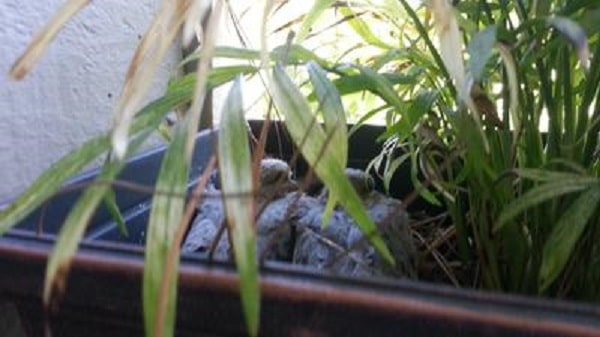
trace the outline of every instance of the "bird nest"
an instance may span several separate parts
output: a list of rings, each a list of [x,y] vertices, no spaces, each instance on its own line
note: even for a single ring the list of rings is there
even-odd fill
[[[342,207],[336,206],[329,217],[324,216],[328,197],[327,189],[316,183],[308,184],[304,181],[297,180],[286,162],[276,159],[262,159],[259,180],[259,188],[255,198],[257,207],[255,222],[257,237],[257,246],[261,261],[270,260],[285,262],[309,267],[339,275],[355,277],[381,276],[399,278],[413,278],[462,284],[462,265],[458,263],[455,240],[455,232],[452,226],[447,226],[446,213],[430,216],[423,213],[410,215],[402,201],[387,196],[376,190],[373,178],[366,172],[352,168],[346,169],[346,175],[360,197],[367,212],[396,261],[394,267],[385,262],[377,253],[366,236]],[[225,215],[218,175],[215,170],[204,194],[212,196],[201,201],[197,207],[197,212],[182,246],[182,251],[204,254],[210,259],[225,261],[231,260],[231,245],[226,228]]]

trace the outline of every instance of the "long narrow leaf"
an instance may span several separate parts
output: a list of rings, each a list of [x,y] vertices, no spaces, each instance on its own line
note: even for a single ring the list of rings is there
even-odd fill
[[[494,227],[494,231],[498,231],[512,219],[526,210],[541,203],[563,195],[583,190],[593,185],[598,183],[598,179],[593,177],[576,177],[578,178],[564,179],[547,183],[533,188],[504,208]]]
[[[115,222],[121,234],[125,237],[129,237],[129,232],[127,226],[120,210],[117,203],[116,196],[112,189],[105,193],[104,200],[104,204],[106,208]]]
[[[574,21],[566,17],[555,17],[548,19],[548,24],[558,30],[575,48],[581,64],[585,70],[589,70],[590,60],[590,54],[587,37],[584,29]]]
[[[158,68],[160,62],[168,52],[187,16],[188,6],[179,1],[170,1],[164,0],[156,16],[142,38],[132,58],[128,69],[124,86],[115,111],[115,124],[111,137],[112,147],[116,156],[122,159],[126,153],[128,136],[132,122],[139,105],[153,82],[152,77]]]
[[[49,257],[47,264],[43,298],[46,305],[50,303],[51,297],[54,292],[62,293],[66,282],[71,260],[75,252],[89,222],[100,202],[107,197],[107,193],[112,192],[110,185],[105,182],[112,180],[120,171],[123,166],[123,162],[117,161],[107,161],[96,179],[100,183],[89,186],[80,198],[79,198],[67,217],[59,232],[55,245]],[[147,139],[151,132],[147,130],[134,139],[129,149],[135,152],[143,142]]]
[[[61,187],[64,182],[74,174],[78,172],[89,163],[110,148],[110,141],[108,136],[100,136],[85,143],[78,149],[72,152],[53,165],[50,169],[46,170],[24,193],[7,208],[0,212],[0,235],[4,234],[9,229],[23,219],[32,211],[39,206]]]
[[[164,156],[156,183],[156,189],[165,192],[154,197],[147,229],[147,235],[145,253],[145,263],[143,283],[144,319],[147,335],[171,337],[174,333],[175,315],[175,303],[177,287],[177,273],[173,276],[169,288],[166,315],[162,331],[154,331],[157,315],[161,282],[166,265],[168,252],[173,242],[175,232],[183,214],[185,200],[180,197],[186,190],[189,168],[185,159],[185,149],[187,136],[186,125],[178,124],[175,128],[174,137]]]
[[[521,129],[521,118],[519,115],[519,98],[518,100],[519,91],[517,71],[517,67],[516,62],[509,49],[504,43],[497,43],[496,46],[504,64],[506,71],[510,96],[509,111],[512,121],[515,137],[517,137]],[[514,139],[516,145],[516,138],[515,140]]]
[[[566,172],[556,171],[552,171],[544,169],[516,169],[515,172],[517,175],[523,178],[541,182],[554,182],[581,178],[581,174],[577,173]]]
[[[469,58],[467,65],[469,72],[475,81],[480,82],[482,81],[485,67],[491,56],[496,40],[497,26],[493,25],[478,33],[473,37],[468,46]]]
[[[299,30],[297,35],[297,39],[300,43],[304,40],[310,31],[310,30],[319,18],[336,0],[315,0],[313,6],[310,10],[305,17]]]
[[[368,90],[375,94],[379,94],[378,85],[369,75],[358,73],[360,74],[345,75],[333,81],[333,82],[341,95],[345,95]],[[391,86],[399,85],[416,85],[417,79],[423,73],[419,71],[409,74],[385,73],[379,73]],[[308,98],[310,100],[314,99],[314,95],[312,93]]]
[[[544,291],[553,283],[563,270],[576,246],[589,221],[597,210],[600,203],[600,186],[596,185],[588,190],[576,199],[573,203],[563,214],[555,225],[549,237],[545,243],[542,254],[542,263],[540,268],[539,281],[539,288],[540,292]]]
[[[45,305],[50,303],[51,296],[55,292],[60,294],[64,289],[70,262],[86,229],[87,225],[99,203],[101,202],[111,187],[107,184],[90,186],[77,201],[61,228],[56,242],[50,255],[46,268],[46,276],[43,295]],[[115,163],[108,163],[96,180],[106,181],[113,179],[119,171],[122,165]]]
[[[439,39],[440,54],[448,72],[454,80],[460,95],[461,90],[464,86],[465,74],[462,52],[462,44],[458,24],[451,4],[446,0],[433,0],[429,2],[430,8],[434,15],[434,21]]]
[[[392,49],[393,47],[389,45],[377,37],[377,36],[370,28],[367,22],[356,15],[352,9],[348,7],[340,7],[339,9],[342,14],[347,17],[353,17],[348,23],[357,34],[367,43],[371,46],[376,46],[385,49]]]
[[[312,62],[307,65],[310,78],[319,102],[319,107],[323,114],[325,130],[330,136],[330,146],[337,150],[331,153],[336,157],[343,170],[346,167],[348,154],[348,134],[344,108],[342,104],[340,95],[334,85],[328,79],[324,71],[316,63]],[[330,192],[325,209],[323,213],[323,225],[327,224],[339,199],[344,197]]]
[[[361,201],[343,171],[336,157],[330,153],[336,149],[322,150],[327,145],[325,132],[319,126],[314,123],[314,117],[310,112],[308,104],[297,87],[293,83],[281,66],[276,66],[273,75],[273,80],[271,84],[274,100],[279,110],[284,114],[286,126],[293,140],[300,148],[301,153],[313,167],[316,173],[321,179],[331,193],[346,196],[339,201],[349,214],[354,218],[361,229],[381,256],[390,263],[394,264],[394,259],[365,210]]]
[[[252,182],[251,157],[246,124],[243,111],[241,77],[237,77],[226,99],[222,114],[219,135],[218,150],[222,189],[225,195],[250,195],[253,190]],[[254,217],[253,200],[250,196],[237,198],[225,198],[224,202],[229,230],[232,239],[237,269],[240,277],[241,299],[249,333],[253,336],[257,336],[259,327],[260,299],[260,290],[258,280],[258,267],[256,253],[256,236],[252,221]]]
[[[174,335],[176,310],[175,310],[178,276],[179,250],[174,250],[176,256],[169,258],[173,244],[181,244],[176,239],[177,230],[184,216],[185,199],[175,197],[185,192],[192,157],[195,144],[194,140],[202,112],[208,83],[210,63],[213,55],[214,47],[222,10],[223,2],[217,2],[213,7],[202,42],[193,93],[191,106],[183,122],[175,127],[175,134],[163,160],[156,187],[173,193],[155,197],[153,203],[148,228],[148,236],[146,244],[146,265],[144,269],[143,295],[144,301],[144,313],[146,332],[149,336],[151,330],[154,337],[170,337]],[[185,16],[185,6],[183,2],[176,2],[179,13]],[[174,20],[178,22],[178,15],[174,14]],[[173,28],[177,29],[178,25],[173,24]]]
[[[320,57],[313,52],[298,44],[293,44],[289,45],[285,44],[274,48],[269,54],[271,59],[284,61],[288,64],[302,64],[311,61],[317,62],[323,67],[331,67],[330,62]],[[214,57],[219,58],[227,58],[239,60],[260,60],[261,56],[259,50],[226,46],[216,46],[214,52]],[[194,53],[183,60],[177,66],[181,67],[190,62],[197,61],[200,57],[198,53]],[[287,60],[282,59],[283,54],[288,56]]]

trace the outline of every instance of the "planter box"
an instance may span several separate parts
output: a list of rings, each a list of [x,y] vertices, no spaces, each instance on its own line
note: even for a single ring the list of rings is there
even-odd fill
[[[600,307],[583,304],[486,293],[415,281],[374,279],[362,280],[337,277],[295,266],[268,261],[261,269],[262,306],[261,336],[547,336],[600,336]],[[24,331],[31,336],[42,336],[46,318],[55,336],[143,336],[141,290],[144,233],[150,204],[148,195],[118,189],[118,202],[128,223],[130,234],[128,238],[122,237],[107,212],[101,208],[97,211],[74,260],[64,296],[59,307],[48,314],[42,310],[41,295],[46,261],[56,233],[77,195],[77,191],[60,194],[47,204],[45,211],[39,210],[26,219],[22,224],[0,239],[0,298],[13,302],[19,312]],[[231,264],[205,261],[196,253],[182,256],[178,297],[177,336],[244,336],[245,330],[240,305],[236,272]],[[151,151],[132,160],[119,178],[150,186],[155,180],[164,148]],[[374,139],[382,130],[376,127],[364,127],[351,140],[350,166],[363,167],[378,150]],[[191,181],[195,180],[213,149],[215,133],[201,132],[198,136]],[[267,152],[288,159],[293,148],[280,126],[271,128],[272,133]],[[86,182],[96,174],[92,172],[78,177],[70,183]],[[410,192],[411,186],[398,185],[396,189],[402,195]],[[300,173],[307,168],[302,162],[295,169]],[[43,215],[43,232],[37,231]],[[258,129],[261,123],[252,123],[252,129]],[[424,203],[416,203],[412,207],[425,207]]]

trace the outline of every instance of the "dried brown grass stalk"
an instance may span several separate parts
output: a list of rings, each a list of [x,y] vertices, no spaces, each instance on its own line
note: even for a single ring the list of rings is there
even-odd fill
[[[198,127],[206,94],[206,84],[213,54],[223,5],[223,0],[215,2],[205,31],[201,43],[200,58],[197,67],[197,74],[194,94],[190,110],[190,115],[188,121],[188,138],[186,154],[189,161],[193,152],[194,138],[190,135],[194,135]],[[194,15],[187,17],[190,19],[196,19]],[[203,0],[194,0],[198,2]]]
[[[150,86],[160,63],[172,46],[188,16],[191,5],[191,0],[163,0],[159,11],[138,45],[127,72],[124,87],[119,102],[115,111],[115,123],[112,140],[113,150],[118,158],[124,158],[127,149],[129,128],[134,116]]]
[[[9,74],[13,79],[20,80],[24,78],[31,70],[33,66],[39,59],[52,41],[68,21],[82,9],[88,5],[91,0],[69,0],[58,10],[54,16],[35,36],[24,52],[12,66]]]

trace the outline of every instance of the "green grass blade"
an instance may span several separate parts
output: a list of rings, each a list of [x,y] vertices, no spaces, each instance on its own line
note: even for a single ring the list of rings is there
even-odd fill
[[[216,67],[210,70],[207,79],[207,89],[212,89],[231,81],[241,74],[246,74],[250,75],[257,72],[259,68],[248,65],[232,65],[228,66]],[[192,90],[198,74],[194,72],[186,75],[169,84],[170,88],[174,86],[180,86],[184,85]]]
[[[114,221],[115,221],[120,232],[124,237],[128,237],[129,233],[125,221],[117,204],[116,197],[113,189],[109,189],[105,194],[103,201],[107,209]]]
[[[581,174],[568,172],[552,171],[544,169],[516,169],[515,172],[519,177],[535,181],[544,182],[554,182],[572,179],[577,179],[581,177]]]
[[[224,202],[227,218],[229,231],[233,245],[236,264],[240,279],[241,300],[248,331],[251,336],[258,336],[260,312],[260,294],[258,270],[256,251],[256,236],[252,219],[254,218],[253,199],[249,196],[236,198],[225,198]],[[253,190],[251,166],[252,162],[242,100],[242,83],[239,76],[235,81],[226,99],[221,117],[218,146],[218,154],[221,177],[221,183],[224,194],[250,194]]]
[[[317,21],[322,14],[336,1],[334,0],[315,0],[313,5],[309,12],[306,15],[303,21],[299,30],[296,38],[298,42],[302,42],[307,36],[311,29]]]
[[[454,98],[456,95],[456,88],[452,82],[452,78],[449,73],[445,66],[441,56],[437,49],[431,40],[427,29],[415,11],[409,4],[407,0],[398,0],[413,22],[418,33],[425,43],[434,60],[442,74],[446,79],[448,88],[451,94]]]
[[[379,39],[375,33],[369,28],[369,24],[358,16],[355,13],[351,8],[347,7],[339,7],[340,13],[347,17],[351,17],[353,18],[347,22],[352,28],[368,45],[377,47],[388,50],[394,47]]]
[[[399,136],[399,142],[403,141],[413,133],[417,123],[429,112],[439,96],[438,92],[434,91],[421,91],[409,102],[405,103],[405,107],[402,111],[404,118],[392,125],[388,124],[387,130],[378,139],[386,139],[393,136]]]
[[[212,89],[225,83],[229,83],[241,74],[253,74],[257,72],[258,68],[253,66],[245,65],[238,65],[236,66],[230,66],[216,67],[210,70],[207,80],[207,87]]]
[[[411,133],[419,120],[418,118],[413,118],[413,115],[420,115],[418,106],[424,105],[427,97],[420,95],[418,96],[408,113],[406,113],[406,103],[402,101],[394,87],[394,85],[383,75],[378,73],[367,67],[356,66],[364,77],[363,81],[363,85],[368,88],[382,99],[393,108],[397,113],[402,115],[402,118],[398,121],[394,127],[398,130],[401,137],[401,141]],[[434,100],[437,96],[433,98]]]
[[[383,180],[385,191],[389,192],[392,180],[394,177],[396,172],[400,167],[402,165],[410,158],[411,154],[409,153],[404,153],[398,157],[393,159],[384,173]]]
[[[54,292],[61,294],[64,288],[71,259],[75,253],[89,221],[93,215],[98,205],[103,199],[110,188],[110,184],[102,184],[89,187],[77,201],[70,212],[58,235],[56,242],[50,255],[46,268],[46,276],[43,295],[44,303],[48,305]],[[122,165],[115,163],[107,163],[97,179],[98,180],[105,181],[113,179],[119,171]]]
[[[298,65],[306,63],[309,61],[313,61],[317,63],[323,67],[327,68],[331,67],[331,62],[319,57],[319,56],[310,50],[305,48],[300,45],[296,44],[286,45],[279,46],[273,49],[271,53],[271,59],[276,60],[285,61],[290,65]],[[287,60],[283,60],[283,55],[287,55]]]
[[[522,123],[521,122],[522,117],[519,114],[519,101],[518,97],[519,93],[519,84],[517,72],[517,65],[508,47],[502,43],[498,43],[496,46],[504,65],[507,79],[507,84],[509,91],[509,103],[508,105],[510,117],[512,118],[515,139],[512,141],[516,143],[518,134],[520,132]],[[506,120],[505,122],[506,126],[508,123]]]
[[[360,74],[345,75],[333,81],[333,82],[341,95],[345,95],[367,90],[378,95],[378,90],[377,83],[371,80],[369,76],[364,74],[358,73]],[[419,71],[407,74],[385,73],[379,73],[391,86],[400,85],[416,85],[418,77],[422,75],[422,72]],[[315,99],[312,95],[308,99]]]
[[[253,49],[235,47],[225,46],[216,46],[214,52],[214,57],[230,58],[248,60],[260,60],[260,51]]]
[[[336,156],[331,155],[331,151],[336,151],[336,149],[322,150],[327,144],[327,134],[315,123],[308,104],[297,87],[293,83],[282,67],[278,65],[274,70],[271,84],[274,101],[279,110],[284,114],[286,126],[293,140],[300,148],[301,152],[331,193],[346,196],[339,202],[354,219],[378,252],[384,259],[393,264],[394,260],[372,221],[367,214],[361,201],[346,176]]]
[[[287,55],[286,64],[302,64],[308,61],[313,61],[318,63],[324,67],[330,67],[330,62],[316,55],[316,54],[300,45],[294,44],[289,45],[285,44],[274,48],[269,54],[270,59],[281,60],[281,55]],[[214,57],[231,58],[241,60],[260,60],[260,51],[251,49],[223,46],[215,47]],[[187,58],[191,58],[188,62],[198,58],[197,54],[194,54]]]
[[[0,212],[0,235],[2,235],[13,226],[23,219],[32,211],[38,207],[58,190],[67,179],[85,167],[85,166],[110,148],[110,140],[108,136],[101,136],[90,140],[85,143],[78,149],[72,152],[57,162],[40,176],[35,181],[24,193],[7,208]]]
[[[557,181],[549,182],[539,186],[534,187],[505,207],[499,217],[493,229],[495,233],[514,218],[526,210],[532,207],[561,196],[583,190],[593,185],[598,183],[598,179],[593,177],[580,176]]]
[[[346,167],[348,154],[348,132],[344,108],[342,104],[341,98],[335,86],[330,82],[325,73],[314,61],[307,64],[310,80],[318,98],[319,108],[322,112],[324,121],[325,132],[330,135],[330,146],[338,150],[331,154],[338,156],[337,160],[343,169]],[[330,192],[325,209],[323,213],[323,225],[327,224],[339,199],[343,197]]]
[[[55,289],[60,294],[64,288],[72,256],[74,255],[87,225],[98,205],[105,198],[107,193],[112,191],[110,185],[105,182],[112,180],[120,171],[123,166],[123,162],[112,162],[106,161],[96,180],[102,183],[90,185],[77,201],[70,212],[60,230],[54,247],[50,256],[47,264],[43,298],[47,306]],[[136,151],[139,147],[147,138],[151,133],[147,131],[141,133],[138,137],[134,138],[129,147],[130,152]]]
[[[326,132],[332,133],[331,140],[333,146],[339,150],[337,154],[340,162],[345,168],[347,162],[348,138],[346,115],[341,99],[340,95],[333,83],[327,78],[326,74],[320,66],[315,62],[308,62],[307,67],[312,85],[318,98],[319,108],[323,115],[324,123]]]
[[[369,88],[378,95],[385,101],[390,105],[397,109],[401,109],[403,107],[403,103],[398,94],[394,88],[392,83],[383,75],[378,73],[367,67],[360,66],[356,66],[364,77],[365,84],[364,85]]]
[[[168,148],[163,159],[156,183],[156,189],[165,192],[154,196],[148,224],[145,253],[145,264],[143,282],[144,319],[146,335],[160,335],[166,337],[173,336],[175,320],[175,303],[177,287],[177,279],[178,273],[174,273],[168,291],[167,309],[163,324],[164,331],[154,331],[157,317],[161,283],[166,266],[168,253],[173,242],[176,229],[183,215],[185,200],[180,196],[186,192],[189,168],[185,159],[185,149],[187,136],[186,125],[182,123],[175,126],[173,139]],[[178,266],[173,269],[178,271]]]
[[[596,212],[600,202],[600,186],[596,185],[589,189],[576,199],[568,209],[563,213],[561,217],[555,225],[549,237],[544,245],[539,277],[539,291],[544,292],[556,279],[560,275],[568,261],[588,223],[591,218]]]

